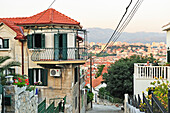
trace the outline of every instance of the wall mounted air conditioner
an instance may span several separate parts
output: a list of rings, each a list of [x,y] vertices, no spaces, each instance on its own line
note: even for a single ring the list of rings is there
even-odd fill
[[[61,76],[61,69],[50,69],[50,76],[59,77]]]

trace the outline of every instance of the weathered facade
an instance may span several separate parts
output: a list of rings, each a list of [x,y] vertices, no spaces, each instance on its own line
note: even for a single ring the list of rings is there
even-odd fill
[[[84,92],[79,87],[83,85],[80,82],[80,70],[79,65],[85,64],[86,58],[85,44],[86,40],[86,30],[83,30],[80,23],[60,13],[54,9],[51,8],[49,9],[30,17],[18,18],[0,18],[0,56],[10,56],[11,60],[18,61],[22,63],[22,67],[17,67],[5,71],[4,74],[9,74],[15,72],[15,73],[28,75],[29,80],[30,84],[35,85],[33,84],[39,82],[43,83],[39,86],[39,96],[41,99],[45,98],[48,100],[54,98],[62,98],[65,96],[67,96],[66,104],[68,104],[70,111],[74,113],[79,112],[83,106],[79,106],[80,102],[84,100]]]

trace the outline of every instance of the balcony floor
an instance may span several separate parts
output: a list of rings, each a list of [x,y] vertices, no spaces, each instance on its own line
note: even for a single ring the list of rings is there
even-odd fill
[[[71,61],[67,60],[60,60],[58,61],[33,61],[33,62],[38,64],[39,65],[44,65],[42,64],[47,65],[47,64],[52,65],[50,64],[56,65],[69,64],[77,64],[82,65],[80,64],[85,64],[86,60],[69,60]]]

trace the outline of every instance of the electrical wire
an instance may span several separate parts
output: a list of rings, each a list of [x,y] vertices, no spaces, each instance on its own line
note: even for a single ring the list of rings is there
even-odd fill
[[[115,34],[115,38],[113,40],[109,45],[112,46],[113,46],[113,45],[117,40],[122,33],[122,32],[127,26],[133,17],[140,6],[142,4],[143,0],[139,1],[141,0],[138,0],[138,3],[137,1],[135,5],[125,20],[122,25],[119,29],[117,33]],[[127,20],[127,21],[126,22],[126,20]],[[108,45],[108,47],[109,47],[109,46]]]
[[[127,7],[126,8],[125,12],[122,17],[118,24],[111,37],[108,41],[103,49],[99,54],[103,52],[104,49],[105,51],[105,49],[108,45],[112,39],[120,25],[122,21],[127,13],[129,8],[132,3],[132,0],[131,0]]]
[[[110,43],[113,43],[112,46],[117,39],[118,39],[122,32],[126,27],[133,17],[140,6],[142,4],[143,0],[139,1],[141,0],[138,0],[131,11],[127,17],[124,21],[120,28],[119,28],[117,32],[117,28],[114,33],[114,38],[112,37],[109,39],[112,39],[113,38],[113,42]],[[107,48],[111,40],[109,40],[109,41],[99,54],[97,56],[101,54],[106,48],[106,46]]]
[[[56,0],[54,0],[47,9],[35,22],[36,23],[47,11],[54,3]]]

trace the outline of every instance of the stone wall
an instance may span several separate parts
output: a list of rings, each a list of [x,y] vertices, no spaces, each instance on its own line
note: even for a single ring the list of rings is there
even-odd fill
[[[5,105],[5,113],[37,113],[38,103],[38,96],[34,94],[36,93],[34,91],[28,92],[30,91],[26,91],[26,87],[24,87],[20,88],[15,85],[11,85],[13,86],[4,86],[5,94],[7,96],[11,96],[11,105],[9,106]]]

